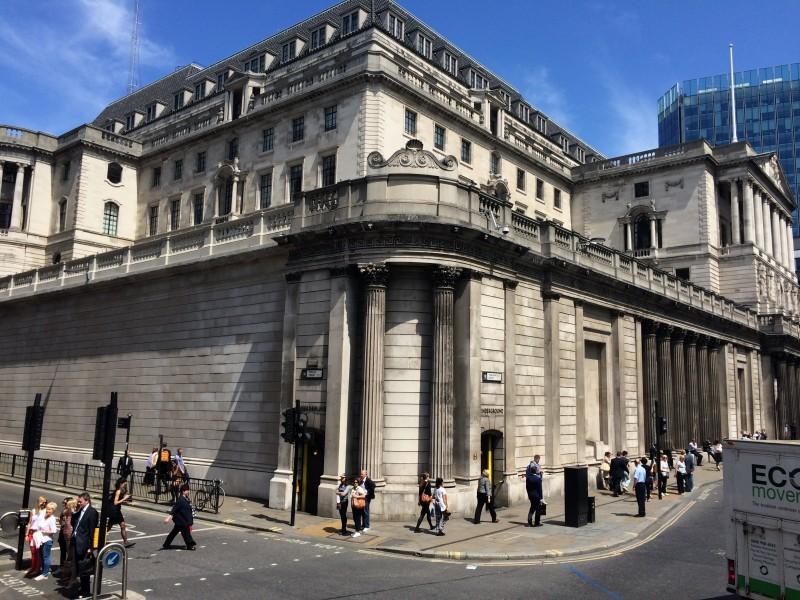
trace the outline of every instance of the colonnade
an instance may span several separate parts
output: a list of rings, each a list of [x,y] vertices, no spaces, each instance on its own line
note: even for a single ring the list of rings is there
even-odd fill
[[[7,224],[8,228],[14,230],[20,230],[24,227],[23,218],[23,190],[25,169],[29,166],[24,163],[2,162],[0,165],[0,179],[4,178],[6,172],[16,169],[16,175],[13,194],[11,215],[8,223],[0,223],[0,228],[4,228]]]
[[[766,190],[761,187],[751,178],[729,180],[730,190],[731,239],[733,245],[751,243],[767,254],[773,257],[776,262],[790,271],[794,272],[793,240],[791,216],[779,207]]]
[[[777,393],[775,405],[776,433],[778,438],[785,439],[797,439],[800,434],[800,387],[800,357],[783,353],[772,356],[774,374],[777,384]]]
[[[667,419],[667,433],[661,438],[662,446],[676,449],[685,447],[691,439],[698,441],[720,439],[723,435],[722,389],[720,383],[720,342],[713,338],[664,324],[647,320],[643,322],[645,416],[645,443],[647,447],[656,442],[657,417],[662,416]]]

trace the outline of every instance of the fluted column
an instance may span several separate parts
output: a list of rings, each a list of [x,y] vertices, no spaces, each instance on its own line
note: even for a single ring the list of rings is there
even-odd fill
[[[761,195],[763,219],[764,235],[764,250],[768,256],[774,256],[773,252],[772,233],[772,220],[769,200],[767,195],[762,192]]]
[[[658,333],[658,380],[660,396],[660,402],[656,417],[662,416],[668,418],[668,428],[666,436],[662,441],[666,447],[673,448],[672,439],[672,428],[669,423],[669,419],[673,410],[672,401],[672,376],[671,353],[670,349],[671,343],[672,326],[662,324],[659,328]]]
[[[715,339],[710,339],[708,346],[708,385],[709,409],[709,423],[710,441],[721,440],[724,436],[722,431],[721,408],[721,399],[719,375],[720,343]]]
[[[760,197],[757,191],[754,187],[752,180],[747,180],[745,183],[745,197],[749,197],[753,207],[755,235],[755,242],[757,247],[763,250],[764,246],[763,221],[763,210],[762,212]]]
[[[698,425],[699,415],[699,395],[697,371],[698,360],[697,353],[697,334],[688,331],[685,340],[686,393],[687,407],[686,419],[687,421],[687,434],[690,439],[694,439],[697,443],[699,439],[699,429]]]
[[[657,239],[657,232],[656,221],[655,217],[651,216],[649,224],[650,228],[650,248],[655,250],[658,246]]]
[[[786,243],[786,267],[790,272],[794,272],[794,254],[793,241],[792,224],[790,219],[784,219],[783,223]]]
[[[743,209],[744,237],[744,243],[755,243],[755,237],[754,208],[752,194],[752,189],[748,181],[745,178],[742,182]],[[737,182],[733,185],[738,187]]]
[[[434,312],[433,335],[433,353],[430,438],[431,448],[430,452],[431,473],[432,477],[442,477],[447,485],[455,485],[453,474],[453,412],[454,404],[453,383],[454,363],[453,334],[454,292],[455,284],[461,272],[459,268],[442,266],[435,269],[433,273],[433,308]],[[512,385],[512,381],[505,384]]]
[[[783,264],[783,256],[779,224],[779,216],[778,212],[774,207],[770,207],[772,230],[772,254],[775,260],[779,264]]]
[[[698,355],[697,367],[699,411],[697,416],[699,433],[699,438],[698,443],[708,439],[710,434],[710,408],[709,395],[708,372],[708,357],[707,340],[706,336],[698,336],[697,347],[697,357]]]
[[[22,216],[23,185],[24,181],[25,165],[21,163],[18,163],[13,196],[13,200],[10,227],[12,229],[19,230],[23,228]]]
[[[655,416],[655,404],[659,399],[658,361],[656,336],[658,326],[655,322],[647,320],[643,322],[644,360],[644,374],[645,384],[644,388],[645,394],[644,403],[645,443],[648,448],[656,442]]]
[[[626,246],[627,250],[632,251],[633,249],[632,226],[631,222],[627,222],[624,224],[625,232]]]
[[[730,210],[731,218],[732,244],[737,245],[741,243],[741,231],[738,184],[734,179],[729,182],[730,188]]]
[[[376,483],[383,484],[383,440],[384,420],[383,416],[384,396],[384,346],[386,293],[389,271],[385,264],[376,263],[358,264],[359,273],[365,278],[365,313],[363,371],[363,391],[361,413],[360,452],[360,467],[368,471],[370,476]]]
[[[790,432],[786,430],[787,426],[791,426],[791,414],[789,410],[790,406],[788,399],[787,380],[787,369],[785,357],[782,355],[774,356],[774,361],[776,365],[778,383],[777,398],[778,409],[777,411],[780,422],[778,425],[778,432],[781,439],[790,439]]]
[[[688,435],[688,416],[685,359],[684,342],[686,331],[676,328],[673,334],[671,347],[672,357],[673,403],[673,410],[670,417],[672,425],[668,427],[673,431],[672,438],[677,448],[685,448],[689,440]]]

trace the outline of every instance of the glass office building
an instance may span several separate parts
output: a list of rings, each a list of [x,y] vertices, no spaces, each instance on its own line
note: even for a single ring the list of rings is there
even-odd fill
[[[749,70],[735,73],[737,121],[737,136],[740,141],[746,140],[759,152],[776,152],[796,199],[800,198],[799,190],[800,186],[800,62],[773,67]],[[672,87],[658,100],[658,122],[659,146],[663,147],[704,138],[713,145],[731,143],[730,82],[728,74],[686,80]],[[794,238],[800,237],[800,225],[796,209],[793,216]]]

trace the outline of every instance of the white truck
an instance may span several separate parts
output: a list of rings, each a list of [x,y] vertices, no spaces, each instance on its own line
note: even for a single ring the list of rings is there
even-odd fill
[[[800,600],[800,442],[776,441],[726,440],[723,450],[724,462],[724,497],[731,520],[726,551],[728,591],[745,598],[762,599]]]

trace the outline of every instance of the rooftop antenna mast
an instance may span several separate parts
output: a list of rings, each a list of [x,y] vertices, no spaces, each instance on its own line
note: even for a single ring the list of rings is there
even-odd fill
[[[730,78],[731,100],[731,114],[732,138],[731,137],[732,144],[738,142],[737,131],[736,112],[735,89],[734,62],[733,64],[733,43],[729,43],[730,70]]]
[[[139,31],[141,20],[141,4],[140,0],[134,0],[133,23],[131,37],[130,53],[129,72],[127,91],[128,95],[139,87],[139,49],[140,45],[139,36]]]

